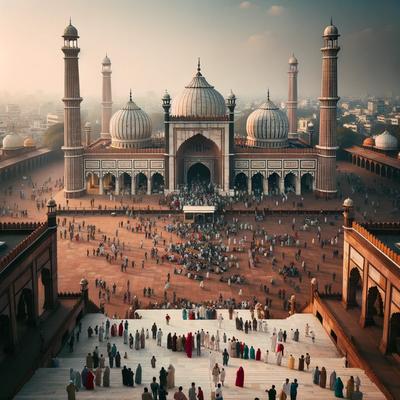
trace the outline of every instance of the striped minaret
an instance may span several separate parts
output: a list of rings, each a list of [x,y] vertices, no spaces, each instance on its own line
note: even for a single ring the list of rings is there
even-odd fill
[[[62,148],[64,152],[64,192],[66,198],[73,198],[82,196],[85,192],[84,173],[84,149],[82,145],[80,104],[82,100],[80,96],[78,56],[80,50],[78,46],[78,32],[76,28],[72,26],[71,21],[64,31],[64,44],[62,48],[64,55],[64,96],[63,100],[64,104],[64,145]]]
[[[297,84],[298,66],[298,62],[295,56],[293,54],[289,59],[289,72],[288,70],[289,84],[288,96],[287,107],[287,113],[289,124],[289,137],[297,137]]]
[[[337,28],[333,25],[331,20],[331,25],[325,28],[323,35],[324,45],[322,49],[322,81],[320,103],[320,118],[319,143],[316,147],[318,151],[318,163],[316,189],[316,193],[321,197],[328,198],[335,197],[337,193],[336,184],[336,164],[337,138],[337,103],[339,99],[337,85],[337,55],[340,49],[338,42],[339,33]]]
[[[102,104],[101,115],[102,119],[101,128],[101,138],[107,139],[111,139],[110,132],[110,121],[112,114],[112,104],[111,77],[112,72],[111,67],[111,62],[107,55],[106,55],[102,63]]]

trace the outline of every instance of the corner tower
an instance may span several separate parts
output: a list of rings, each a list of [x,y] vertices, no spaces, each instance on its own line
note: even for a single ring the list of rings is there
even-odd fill
[[[289,129],[288,133],[289,137],[297,137],[297,84],[298,66],[298,62],[295,56],[293,54],[289,59],[289,69],[288,73],[289,81],[287,108],[287,113],[289,124]]]
[[[102,106],[101,115],[102,119],[101,128],[101,138],[107,139],[111,139],[110,132],[110,121],[112,114],[112,105],[111,78],[111,72],[112,74],[111,66],[111,62],[107,55],[106,55],[102,62]]]
[[[318,165],[316,191],[320,197],[329,198],[335,197],[337,192],[336,185],[336,164],[337,138],[337,103],[339,99],[337,86],[337,55],[340,49],[338,45],[338,39],[339,35],[337,27],[333,25],[331,19],[331,24],[325,28],[323,35],[324,45],[322,49],[322,79],[320,103],[320,116],[319,143],[316,147],[318,151]]]
[[[70,24],[66,27],[63,35],[64,43],[62,50],[64,54],[64,98],[62,99],[64,103],[64,145],[62,149],[64,152],[64,194],[66,198],[74,198],[82,196],[85,192],[83,160],[84,150],[82,145],[80,104],[82,100],[80,96],[78,56],[80,49],[78,46],[78,30],[72,25],[70,20]]]

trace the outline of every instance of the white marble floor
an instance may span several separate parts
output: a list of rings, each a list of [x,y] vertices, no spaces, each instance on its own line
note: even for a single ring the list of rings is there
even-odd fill
[[[235,336],[256,349],[260,348],[263,356],[266,349],[270,349],[270,338],[273,328],[289,331],[298,328],[300,332],[300,342],[292,342],[289,336],[285,348],[285,356],[281,366],[276,366],[275,359],[270,353],[269,364],[259,361],[231,358],[226,369],[226,379],[223,391],[224,400],[243,399],[252,400],[256,397],[267,399],[265,389],[274,384],[280,390],[285,379],[298,379],[298,400],[322,400],[335,398],[331,391],[312,384],[311,369],[316,365],[327,368],[328,382],[330,373],[335,370],[345,383],[350,376],[359,376],[365,399],[381,400],[385,397],[374,384],[370,381],[362,370],[344,367],[344,360],[340,356],[333,343],[316,318],[310,314],[298,314],[283,320],[268,320],[268,333],[260,332],[245,333],[236,330],[234,320],[229,320],[227,310],[222,310],[224,318],[220,331],[221,341],[220,347],[223,351],[222,333],[226,332],[228,338]],[[129,358],[120,362],[135,371],[138,363],[142,364],[142,384],[131,389],[122,385],[120,369],[115,368],[111,369],[110,388],[96,387],[94,391],[81,390],[77,394],[77,399],[140,399],[144,387],[149,385],[154,375],[158,378],[161,366],[167,368],[170,363],[175,367],[175,386],[183,386],[186,393],[192,381],[203,388],[205,399],[210,399],[213,387],[209,365],[209,350],[203,350],[200,357],[187,358],[185,353],[172,352],[166,348],[167,333],[186,334],[190,331],[194,332],[201,329],[215,334],[218,328],[218,320],[182,320],[181,310],[167,310],[171,317],[170,326],[165,325],[165,310],[144,310],[139,313],[144,317],[139,320],[129,320],[129,332],[134,334],[137,329],[145,328],[150,329],[154,321],[164,334],[161,347],[156,346],[156,341],[151,339],[146,340],[146,348],[138,351],[130,350],[128,345],[124,345],[122,336],[111,338],[111,344],[115,343],[122,356],[126,350]],[[34,399],[67,399],[67,394],[65,388],[69,381],[69,367],[81,371],[85,363],[86,354],[98,346],[100,353],[106,354],[106,341],[99,343],[97,337],[87,339],[87,327],[101,324],[106,318],[100,314],[88,314],[83,320],[80,341],[76,345],[73,353],[69,353],[67,349],[63,349],[59,356],[60,368],[40,368],[21,390],[15,398],[19,400]],[[288,354],[293,354],[297,362],[300,355],[307,352],[311,354],[311,366],[309,373],[286,368]],[[245,388],[235,388],[236,370],[242,365],[245,372]],[[306,322],[316,335],[315,344],[304,335]],[[151,368],[150,360],[154,353],[157,360],[156,370]],[[239,311],[239,315],[246,319],[250,318],[249,311]],[[222,355],[214,352],[215,359],[222,365]],[[174,390],[170,390],[168,398],[173,398]]]

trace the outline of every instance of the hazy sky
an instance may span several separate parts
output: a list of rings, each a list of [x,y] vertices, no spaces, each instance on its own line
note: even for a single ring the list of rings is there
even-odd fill
[[[201,57],[204,76],[225,96],[231,88],[239,96],[256,96],[266,92],[266,87],[270,88],[272,97],[287,97],[287,60],[293,50],[299,61],[299,96],[318,96],[320,88],[322,31],[332,17],[341,34],[340,43],[339,80],[341,96],[400,93],[400,28],[398,22],[400,15],[400,0],[278,0],[274,1],[260,0],[67,0],[0,0],[0,93],[30,93],[38,91],[61,97],[63,88],[63,61],[61,36],[70,16],[80,35],[80,68],[82,97],[101,96],[100,62],[107,51],[113,64],[113,93],[115,97],[128,96],[129,88],[141,96],[151,91],[160,96],[166,88],[174,96],[189,81],[195,72],[197,57]]]

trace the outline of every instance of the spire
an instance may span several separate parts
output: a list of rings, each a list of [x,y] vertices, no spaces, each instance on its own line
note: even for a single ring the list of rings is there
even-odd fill
[[[200,57],[198,57],[197,70],[197,76],[201,76],[202,75],[201,72],[201,68]]]
[[[132,91],[130,88],[130,92],[129,101],[132,102]]]
[[[72,25],[72,21],[70,16],[69,23],[69,25]]]
[[[333,20],[331,15],[330,22],[331,27],[333,24]]]
[[[270,94],[269,89],[268,87],[267,94],[267,100],[270,101]]]

